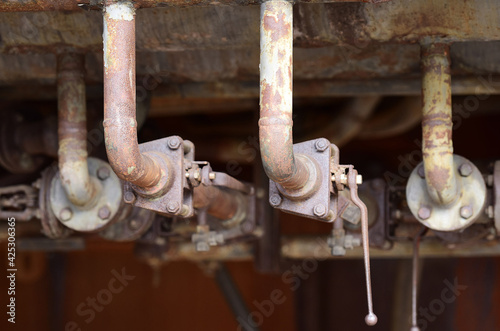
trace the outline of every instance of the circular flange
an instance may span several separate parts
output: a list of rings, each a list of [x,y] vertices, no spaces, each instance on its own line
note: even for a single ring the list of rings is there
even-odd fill
[[[52,211],[57,218],[61,222],[67,227],[76,231],[85,232],[93,232],[101,229],[112,221],[117,213],[120,207],[122,199],[122,189],[121,182],[111,168],[110,165],[103,161],[95,158],[87,158],[90,179],[96,187],[96,197],[84,207],[76,206],[69,201],[63,187],[58,173],[52,181],[50,189],[50,203]],[[109,171],[109,176],[100,180],[97,174],[99,169],[107,168]]]
[[[48,237],[54,239],[64,238],[69,236],[73,231],[61,224],[57,219],[53,213],[50,204],[50,186],[55,176],[58,176],[57,165],[53,164],[42,172],[42,177],[41,177],[39,198],[40,214],[42,229],[42,233]]]
[[[486,186],[482,175],[475,165],[466,159],[458,155],[454,155],[454,170],[458,191],[456,199],[451,204],[445,205],[440,205],[433,201],[428,192],[426,181],[418,173],[419,163],[410,176],[406,189],[406,196],[408,205],[412,213],[417,219],[420,222],[431,229],[439,231],[456,231],[470,226],[477,218],[483,210],[486,198]],[[464,176],[459,169],[463,164],[470,165],[472,171]]]
[[[99,233],[100,236],[109,240],[121,242],[128,242],[133,241],[141,237],[152,225],[155,217],[155,213],[149,210],[128,205],[125,205],[117,216],[118,220],[117,222],[112,224]]]
[[[299,159],[305,164],[309,175],[309,179],[306,184],[302,187],[298,189],[294,190],[286,189],[278,184],[276,185],[279,191],[286,197],[291,200],[302,200],[306,199],[315,193],[320,185],[321,171],[317,161],[303,154],[296,154],[294,158]]]

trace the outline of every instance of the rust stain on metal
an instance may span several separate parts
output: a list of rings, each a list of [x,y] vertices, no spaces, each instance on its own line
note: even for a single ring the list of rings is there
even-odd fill
[[[241,201],[245,200],[238,198],[239,193],[235,192],[230,193],[220,188],[213,186],[207,186],[201,185],[194,188],[193,195],[193,207],[199,209],[206,209],[207,213],[221,220],[227,220],[233,218],[237,213],[241,205]]]
[[[310,177],[306,167],[301,160],[295,158],[293,151],[292,124],[292,80],[293,60],[292,56],[293,40],[293,35],[292,31],[293,19],[292,3],[280,0],[273,0],[262,3],[261,14],[261,32],[260,111],[259,130],[261,154],[265,170],[270,179],[280,184],[284,189],[298,189],[304,186]]]
[[[58,110],[59,120],[58,124],[59,146],[58,154],[59,158],[59,169],[62,184],[70,201],[75,204],[81,206],[85,205],[94,197],[96,190],[90,179],[87,161],[87,138],[85,84],[83,76],[84,72],[84,57],[82,54],[68,53],[57,56],[58,68]]]
[[[140,187],[154,187],[161,179],[161,170],[154,159],[140,153],[137,140],[135,64],[135,10],[130,2],[122,2],[108,1],[104,14],[104,33],[103,37],[104,45],[104,123],[106,148],[109,161],[115,172],[121,179],[128,181]]]
[[[422,46],[422,58],[423,80],[422,88],[423,108],[422,130],[423,136],[423,156],[426,182],[428,191],[433,200],[440,204],[447,204],[455,199],[457,192],[457,186],[454,174],[452,135],[451,82],[450,78],[449,45],[440,43],[430,43]]]

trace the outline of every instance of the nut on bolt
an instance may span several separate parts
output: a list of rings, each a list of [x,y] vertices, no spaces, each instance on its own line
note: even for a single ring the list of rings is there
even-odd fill
[[[170,139],[169,137],[168,144],[169,148],[173,150],[177,150],[180,146],[181,142],[179,138],[177,137],[171,137]]]
[[[317,139],[315,143],[315,147],[318,151],[322,152],[326,150],[330,144],[329,143],[326,139]]]
[[[104,207],[99,208],[98,212],[98,216],[101,220],[105,220],[110,218],[111,214],[111,213],[110,209],[106,206],[102,206]]]
[[[175,213],[179,211],[180,207],[178,202],[172,201],[167,204],[167,211],[171,213]]]
[[[282,200],[281,196],[277,194],[273,194],[270,198],[269,201],[272,207],[277,207],[281,204]]]
[[[135,194],[133,192],[129,191],[128,191],[124,193],[124,202],[131,204],[135,202],[136,198]]]
[[[73,214],[72,210],[68,207],[62,209],[59,215],[60,218],[62,222],[68,221],[72,218]]]
[[[97,171],[97,176],[100,180],[104,180],[110,177],[110,172],[109,168],[102,166],[104,167],[100,167]]]
[[[472,206],[468,205],[460,208],[460,216],[465,219],[469,219],[472,215],[473,214],[473,210]]]
[[[422,206],[421,206],[418,211],[418,217],[424,220],[430,218],[432,210],[430,207]]]
[[[466,162],[467,163],[463,163],[459,168],[459,172],[461,176],[466,177],[470,176],[472,174],[473,170],[473,169],[470,163]]]
[[[313,211],[314,215],[318,217],[324,217],[327,213],[327,209],[324,205],[320,204],[316,205],[315,204]]]

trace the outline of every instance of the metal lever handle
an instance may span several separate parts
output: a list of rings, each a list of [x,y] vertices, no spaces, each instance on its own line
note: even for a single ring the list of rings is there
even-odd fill
[[[350,192],[351,201],[361,210],[361,219],[362,237],[364,257],[366,284],[367,293],[368,313],[365,318],[365,323],[370,326],[372,326],[376,324],[378,320],[377,316],[373,312],[372,292],[371,285],[370,260],[369,253],[368,219],[367,208],[358,195],[358,189],[356,180],[357,176],[357,171],[350,164],[347,181]]]

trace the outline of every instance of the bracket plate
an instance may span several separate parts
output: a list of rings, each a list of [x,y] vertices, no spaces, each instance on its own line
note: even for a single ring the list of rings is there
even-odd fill
[[[322,151],[316,148],[317,142],[326,138],[321,138],[300,143],[294,144],[293,149],[296,155],[300,154],[305,155],[314,161],[318,167],[318,174],[319,188],[309,197],[302,200],[290,200],[280,192],[276,183],[270,180],[269,195],[270,199],[275,195],[279,195],[282,199],[280,204],[276,208],[288,213],[306,217],[325,222],[333,222],[337,214],[337,196],[333,194],[333,190],[330,167],[331,163],[331,159],[334,152],[334,147],[328,142],[329,147]],[[319,217],[314,214],[314,208],[319,205],[325,207],[327,212],[324,217]]]

